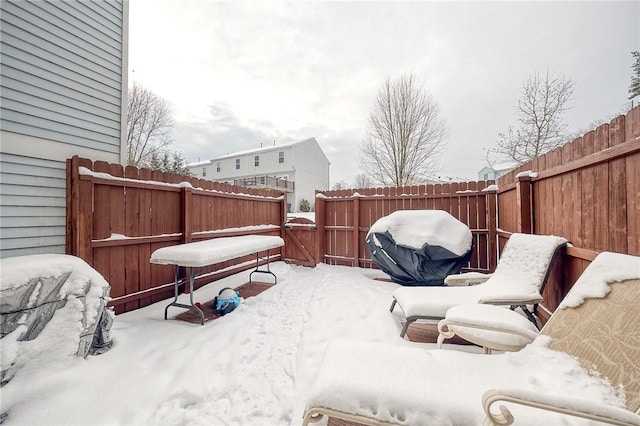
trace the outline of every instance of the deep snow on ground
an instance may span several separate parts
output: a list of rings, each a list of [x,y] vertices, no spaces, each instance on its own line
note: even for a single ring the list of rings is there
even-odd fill
[[[278,276],[278,284],[259,295],[248,299],[234,312],[202,326],[162,318],[167,300],[148,307],[116,316],[112,331],[114,347],[105,354],[85,359],[73,357],[46,363],[28,364],[1,391],[2,411],[7,412],[6,425],[46,424],[51,425],[127,424],[190,424],[265,425],[300,424],[302,416],[305,394],[316,371],[326,344],[335,337],[405,345],[425,345],[405,341],[399,337],[399,323],[388,311],[395,284],[373,280],[374,276],[384,276],[380,271],[322,265],[312,269],[292,266],[279,262],[271,267]],[[195,299],[204,302],[212,299],[222,287],[240,285],[247,281],[248,271],[203,287],[196,292]],[[183,309],[171,307],[168,316],[179,314]]]
[[[375,342],[398,346],[411,346],[435,349],[435,345],[409,342],[399,337],[400,320],[388,311],[396,283],[374,280],[384,275],[380,271],[321,264],[314,268],[295,267],[277,261],[271,268],[278,276],[278,284],[257,296],[249,298],[232,313],[201,326],[176,320],[163,320],[167,300],[139,310],[116,316],[112,331],[114,346],[108,353],[84,359],[73,356],[43,356],[48,349],[38,339],[22,343],[30,346],[28,353],[37,353],[0,392],[4,425],[276,425],[300,424],[306,400],[326,347],[334,339]],[[248,270],[204,287],[196,292],[195,301],[208,302],[224,287],[235,287],[247,282]],[[485,355],[474,354],[465,360],[464,367],[470,371],[477,371]],[[583,371],[576,366],[576,375],[569,374],[564,382],[573,384]],[[445,345],[451,349],[480,352],[476,347]],[[536,414],[519,418],[529,424],[536,424]],[[553,389],[561,394],[564,385],[559,381]],[[181,308],[171,307],[170,316],[182,312]],[[477,411],[481,412],[481,396],[477,395]],[[391,368],[403,368],[401,358]],[[465,391],[465,383],[459,383],[459,390]],[[446,353],[439,351],[437,356],[446,357]],[[185,303],[189,295],[180,295]],[[474,375],[470,373],[465,376],[472,380]],[[424,386],[438,386],[437,382]],[[469,362],[477,357],[478,363]]]

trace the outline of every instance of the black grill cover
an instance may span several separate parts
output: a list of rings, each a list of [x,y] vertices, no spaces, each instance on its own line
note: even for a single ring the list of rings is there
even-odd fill
[[[395,282],[403,285],[420,286],[439,286],[444,285],[444,278],[449,275],[458,273],[462,267],[468,263],[472,253],[471,231],[463,224],[446,212],[440,211],[422,211],[418,214],[407,215],[403,213],[408,211],[399,211],[391,214],[399,216],[394,221],[393,229],[382,229],[374,224],[371,228],[375,232],[369,232],[366,238],[366,243],[371,254],[371,259]],[[392,233],[399,226],[413,227],[418,238],[422,227],[435,227],[434,232],[447,232],[453,228],[457,231],[452,233],[451,238],[458,238],[452,245],[447,244],[448,248],[441,245],[443,237],[438,238],[439,242],[425,240],[420,248],[401,244],[396,241]],[[468,243],[468,248],[464,252],[457,254],[450,250],[452,246],[457,248],[466,247]],[[403,214],[407,219],[407,224],[402,224],[402,218]],[[418,223],[415,218],[422,218]],[[465,227],[467,232],[459,226]]]

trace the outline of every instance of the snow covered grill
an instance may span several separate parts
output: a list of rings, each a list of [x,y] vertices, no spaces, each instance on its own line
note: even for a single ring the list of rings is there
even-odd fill
[[[277,278],[269,267],[270,250],[285,245],[282,238],[275,236],[245,235],[246,236],[226,237],[161,248],[152,253],[150,262],[155,264],[170,265],[175,265],[174,300],[166,307],[164,317],[166,321],[168,308],[172,306],[180,307],[196,311],[200,316],[202,326],[204,322],[204,312],[194,304],[193,297],[195,273],[194,268],[203,267],[255,253],[256,257],[256,267],[249,275],[249,282],[251,282],[253,273],[264,273],[272,275],[277,283]],[[190,304],[178,303],[179,285],[179,267],[187,267],[189,279]],[[266,269],[259,269],[259,252],[267,251],[266,264]]]
[[[396,283],[413,286],[444,286],[444,278],[457,272],[468,263],[472,253],[472,234],[469,228],[446,211],[438,210],[399,210],[377,220],[370,228],[366,238],[366,242],[372,261]]]

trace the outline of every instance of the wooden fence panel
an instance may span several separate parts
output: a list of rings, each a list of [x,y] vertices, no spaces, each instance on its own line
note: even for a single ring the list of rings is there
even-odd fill
[[[495,230],[488,230],[488,205],[496,202],[494,191],[481,192],[485,187],[485,182],[480,186],[474,182],[393,188],[382,188],[352,191],[322,191],[322,209],[316,211],[316,222],[318,226],[318,232],[323,234],[325,241],[319,262],[353,266],[376,267],[370,258],[365,239],[370,228],[378,219],[398,210],[415,209],[438,209],[446,211],[472,229],[474,249],[468,270],[488,271],[489,266],[495,263],[495,259],[491,259],[495,238]]]
[[[107,279],[111,286],[111,296],[117,313],[133,310],[173,295],[174,267],[149,264],[151,253],[159,248],[193,240],[251,233],[261,233],[281,236],[284,219],[283,197],[281,193],[252,190],[242,194],[243,188],[217,185],[218,191],[195,189],[189,186],[201,181],[181,176],[117,165],[74,157],[68,161],[67,252],[83,258]],[[209,281],[226,273],[212,274],[220,268],[228,268],[235,272],[255,265],[255,257],[249,256],[215,265],[204,273],[210,272]],[[205,284],[207,277],[196,280],[196,287]]]
[[[571,142],[528,163],[499,179],[498,205],[500,226],[506,238],[510,232],[518,232],[522,217],[522,211],[517,211],[516,206],[525,202],[519,198],[518,188],[521,183],[515,178],[518,170],[534,170],[539,174],[531,178],[533,207],[532,212],[533,232],[540,234],[551,234],[563,236],[573,244],[564,266],[569,272],[563,274],[555,271],[545,295],[542,311],[552,312],[580,273],[598,252],[610,251],[640,255],[640,138],[640,107],[636,107],[625,116],[620,116]]]
[[[261,233],[284,237],[286,261],[311,266],[319,262],[375,268],[365,244],[366,235],[374,221],[397,210],[441,209],[448,212],[472,229],[474,248],[467,270],[492,271],[497,263],[497,255],[512,232],[530,232],[565,236],[572,244],[553,273],[544,295],[545,300],[539,311],[543,317],[553,311],[580,273],[598,252],[605,250],[640,255],[640,106],[553,151],[513,170],[499,179],[497,191],[481,191],[492,182],[469,182],[387,188],[366,188],[336,191],[318,191],[316,199],[316,224],[291,224],[285,228],[286,198],[285,193],[236,187],[214,182],[99,162],[75,157],[68,160],[67,221],[67,252],[83,258],[105,276],[110,283],[118,312],[136,309],[172,295],[173,267],[149,264],[150,254],[159,247],[221,236]],[[221,263],[205,270],[212,274],[197,279],[197,286],[220,276],[215,271],[224,267],[227,275],[246,267],[247,258]],[[524,170],[533,170],[537,175],[515,177]]]

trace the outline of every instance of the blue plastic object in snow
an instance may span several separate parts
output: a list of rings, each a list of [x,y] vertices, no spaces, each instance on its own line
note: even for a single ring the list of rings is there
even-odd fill
[[[224,315],[232,311],[240,305],[241,301],[238,291],[234,289],[230,288],[223,288],[219,293],[219,294],[214,300],[214,308],[221,314],[219,315]]]

